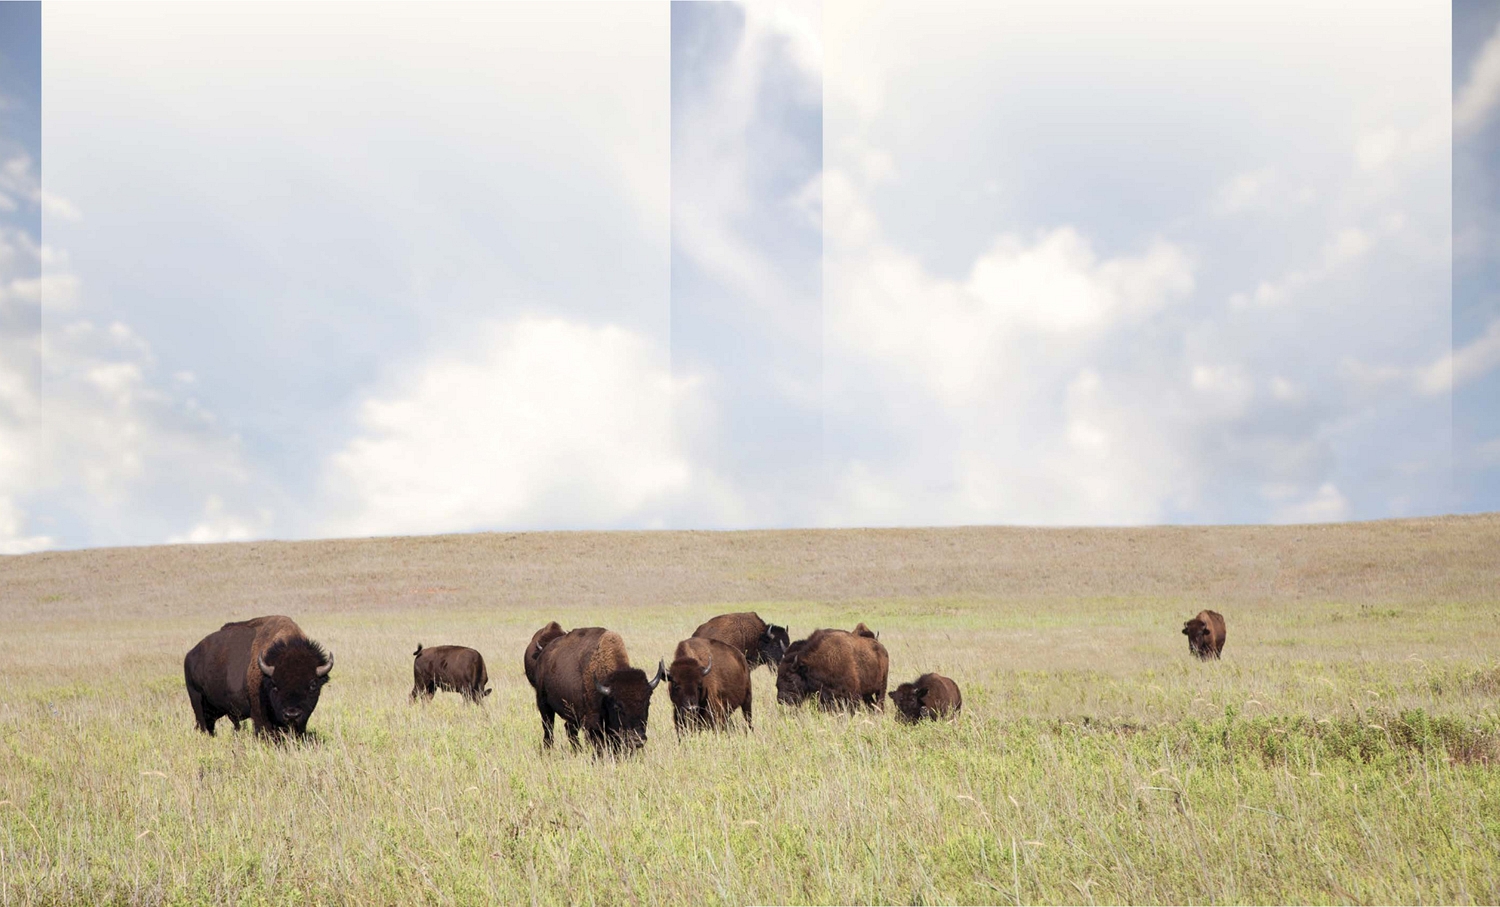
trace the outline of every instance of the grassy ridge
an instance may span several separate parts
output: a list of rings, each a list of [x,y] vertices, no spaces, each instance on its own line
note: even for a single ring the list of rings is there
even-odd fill
[[[858,560],[859,545],[838,537],[833,567],[805,557],[806,535],[712,538],[730,551],[678,570],[675,533],[626,539],[469,537],[373,542],[369,561],[353,543],[82,552],[0,562],[0,903],[331,903],[1224,902],[1496,902],[1500,896],[1500,651],[1494,563],[1480,557],[1500,521],[1420,522],[1410,545],[1447,564],[1407,574],[1409,563],[1364,568],[1358,542],[1327,529],[1329,548],[1354,567],[1275,596],[1279,573],[1255,573],[1298,527],[1264,531],[1265,540],[1196,541],[1228,552],[1247,591],[1224,606],[1230,633],[1222,663],[1189,660],[1180,622],[1210,600],[1162,593],[1163,577],[1142,575],[1141,590],[1085,556],[1073,578],[1019,594],[986,571],[1000,544],[976,531],[912,533],[910,549],[867,548],[900,596],[793,596]],[[963,685],[967,712],[953,723],[902,727],[886,716],[838,716],[777,708],[771,674],[755,672],[757,730],[674,739],[666,697],[656,697],[646,751],[625,763],[539,748],[540,725],[518,661],[532,630],[547,620],[620,629],[638,665],[656,661],[706,616],[743,606],[805,631],[869,620],[891,652],[892,683],[938,669]],[[224,619],[286,611],[339,658],[307,744],[277,749],[221,723],[216,739],[195,733],[181,679],[181,654]],[[485,653],[496,693],[479,709],[445,693],[429,707],[407,705],[415,643],[470,643]],[[663,601],[602,601],[613,545],[657,565]],[[781,578],[760,587],[785,597],[731,597],[751,561]],[[1152,561],[1151,532],[1128,544],[1101,532],[1103,558],[1119,544]],[[520,542],[533,546],[522,564],[507,564],[499,552]],[[1400,523],[1371,532],[1399,551]],[[1183,589],[1203,589],[1207,573],[1182,577]],[[192,596],[170,578],[190,573]],[[648,587],[639,570],[621,585]],[[508,585],[483,588],[497,569]]]

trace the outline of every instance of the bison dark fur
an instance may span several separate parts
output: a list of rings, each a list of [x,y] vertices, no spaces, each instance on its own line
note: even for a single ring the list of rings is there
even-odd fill
[[[889,660],[885,647],[861,624],[862,634],[837,629],[820,629],[810,636],[801,650],[783,659],[778,677],[778,700],[791,705],[814,695],[824,708],[853,708],[861,703],[872,708],[883,708],[886,696]],[[793,675],[783,679],[781,675],[789,672]]]
[[[1212,610],[1204,610],[1184,624],[1182,633],[1188,637],[1190,653],[1204,660],[1220,658],[1226,638],[1225,622],[1222,615]]]
[[[956,683],[948,677],[934,673],[927,673],[918,677],[914,682],[902,683],[890,695],[897,709],[899,719],[913,723],[923,719],[939,719],[958,712],[962,706],[962,696]]]
[[[756,612],[740,612],[714,617],[697,628],[693,634],[694,638],[714,639],[739,649],[751,670],[762,663],[775,671],[784,655],[790,642],[787,627],[767,624]]]
[[[227,623],[194,646],[184,658],[185,683],[198,728],[212,736],[217,719],[228,716],[236,728],[248,717],[258,734],[303,734],[333,665],[333,656],[307,637],[289,617],[276,615]]]
[[[536,663],[536,700],[543,726],[545,747],[552,746],[555,716],[562,715],[570,741],[576,748],[580,728],[599,753],[608,749],[634,749],[645,745],[651,695],[665,674],[664,664],[659,663],[656,676],[649,681],[643,671],[630,666],[622,637],[601,627],[575,629],[545,644]]]
[[[439,689],[460,693],[466,700],[478,704],[494,690],[486,689],[488,678],[483,658],[479,652],[469,647],[448,645],[424,648],[420,643],[414,653],[414,685],[410,696],[414,702],[420,694],[430,701]]]
[[[804,639],[790,644],[778,665],[776,678],[778,703],[790,705],[799,705],[809,696],[809,689],[806,681],[795,668],[802,652],[806,647],[808,641]]]
[[[748,727],[753,730],[751,670],[745,658],[737,648],[719,640],[694,637],[679,643],[674,654],[674,661],[667,670],[670,698],[673,704],[674,725],[680,735],[685,728],[700,726],[725,727],[734,709],[740,708]]]
[[[567,634],[555,620],[534,633],[524,655],[523,662],[525,673],[529,683],[536,688],[536,664],[545,645],[555,639]]]

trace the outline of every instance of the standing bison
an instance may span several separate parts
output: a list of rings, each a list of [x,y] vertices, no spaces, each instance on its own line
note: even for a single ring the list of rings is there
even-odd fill
[[[929,673],[919,676],[914,682],[902,683],[890,694],[898,712],[898,718],[907,722],[914,723],[922,719],[939,719],[958,712],[962,706],[962,697],[958,687],[952,679],[936,673]]]
[[[716,639],[705,639],[695,637],[678,643],[673,662],[666,672],[675,726],[680,736],[684,729],[695,726],[725,727],[734,708],[740,709],[749,728],[753,730],[750,666],[737,648]]]
[[[1188,637],[1190,653],[1203,660],[1219,659],[1226,639],[1225,621],[1222,615],[1212,610],[1203,610],[1195,617],[1185,623],[1181,632]]]
[[[488,678],[483,658],[479,652],[469,647],[448,645],[425,648],[419,643],[414,655],[414,684],[410,697],[414,702],[420,694],[430,702],[438,688],[459,693],[468,701],[478,704],[494,690],[486,689]]]
[[[872,708],[883,708],[886,696],[889,659],[885,648],[862,623],[858,633],[833,629],[820,629],[807,638],[799,651],[795,643],[782,661],[778,675],[778,701],[788,704],[798,704],[806,698],[815,697],[824,708],[853,708],[861,703]]]
[[[237,729],[248,716],[257,733],[302,736],[331,670],[334,658],[318,644],[309,640],[292,619],[278,615],[228,623],[193,646],[184,659],[185,682],[198,728],[212,736],[218,718],[228,717]]]
[[[534,634],[524,654],[523,661],[524,670],[529,683],[536,688],[536,665],[542,650],[549,642],[567,634],[556,621],[552,621]]]
[[[648,680],[644,672],[630,666],[622,637],[601,627],[575,629],[548,642],[542,649],[536,663],[535,681],[536,701],[543,725],[545,746],[552,746],[555,715],[562,715],[570,741],[576,748],[580,727],[597,751],[622,748],[635,749],[645,745],[651,695],[666,673],[662,662],[655,677]]]
[[[789,646],[789,636],[786,626],[769,625],[753,611],[721,615],[711,619],[700,626],[693,633],[694,638],[716,639],[739,650],[752,670],[763,663],[775,671]]]

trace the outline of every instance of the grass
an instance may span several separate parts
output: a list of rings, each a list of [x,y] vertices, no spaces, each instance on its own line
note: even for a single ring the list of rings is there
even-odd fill
[[[1500,516],[1319,527],[1128,530],[918,530],[861,532],[541,534],[134,549],[32,555],[0,563],[0,903],[910,903],[1117,902],[1496,903],[1500,893]],[[549,620],[619,629],[639,666],[654,662],[709,615],[743,608],[791,625],[795,634],[867,620],[891,651],[892,684],[937,669],[961,683],[966,711],[955,722],[900,726],[887,715],[842,716],[777,707],[770,673],[754,673],[757,730],[674,738],[666,696],[655,700],[648,747],[625,762],[540,748],[540,726],[519,658],[532,630]],[[218,738],[195,733],[181,677],[182,653],[226,619],[286,612],[338,655],[308,742],[278,748],[221,724]],[[471,644],[485,654],[495,693],[478,709],[447,693],[427,707],[407,704],[415,642]],[[1190,660],[1180,623],[1205,605],[1224,612],[1230,629],[1223,662]]]

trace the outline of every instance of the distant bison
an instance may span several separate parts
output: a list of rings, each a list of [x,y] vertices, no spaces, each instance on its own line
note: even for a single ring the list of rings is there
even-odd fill
[[[1183,625],[1182,633],[1187,636],[1191,653],[1204,660],[1219,658],[1226,640],[1226,631],[1224,617],[1214,610],[1204,610]]]
[[[546,643],[537,659],[535,677],[536,699],[544,730],[544,746],[552,746],[555,715],[562,715],[571,742],[577,747],[580,727],[597,750],[641,747],[645,744],[651,694],[665,675],[664,663],[659,662],[657,675],[649,681],[643,671],[630,666],[622,637],[601,627],[575,629]]]
[[[193,646],[184,659],[185,682],[198,728],[212,736],[217,719],[227,716],[237,729],[248,716],[258,734],[303,734],[333,665],[333,656],[307,637],[292,619],[278,615],[228,623]]]
[[[419,643],[414,655],[414,684],[410,697],[414,702],[420,694],[430,701],[438,689],[461,693],[466,700],[478,704],[494,690],[486,689],[488,678],[483,658],[479,652],[469,647],[448,645],[425,648]]]
[[[717,640],[694,637],[679,643],[674,654],[674,661],[668,669],[669,693],[674,709],[674,724],[679,734],[686,728],[701,725],[723,728],[735,708],[740,708],[748,727],[753,729],[750,667],[738,648]]]
[[[899,719],[914,723],[922,719],[939,719],[958,712],[962,706],[962,696],[956,683],[948,677],[934,673],[920,675],[914,682],[902,683],[890,695],[897,709]]]
[[[534,633],[524,655],[523,661],[525,673],[529,683],[536,688],[536,665],[542,650],[546,644],[557,638],[567,634],[555,620]]]
[[[789,646],[789,635],[786,627],[768,624],[754,612],[740,612],[714,617],[697,628],[693,634],[694,638],[715,639],[734,647],[740,651],[751,669],[763,663],[775,671]]]
[[[797,704],[814,695],[824,708],[852,708],[861,703],[872,708],[883,708],[886,696],[889,659],[885,648],[862,623],[856,633],[833,629],[820,629],[805,640],[805,646],[794,653],[789,649],[778,674],[778,701],[789,704]]]

